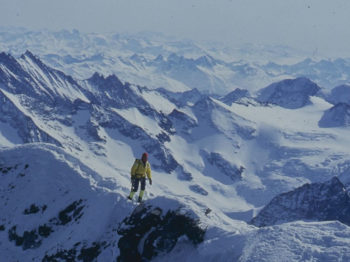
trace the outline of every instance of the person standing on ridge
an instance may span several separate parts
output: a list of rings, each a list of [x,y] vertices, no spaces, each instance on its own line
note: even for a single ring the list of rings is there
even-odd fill
[[[140,159],[136,159],[131,169],[131,183],[132,185],[130,194],[128,197],[129,200],[132,200],[135,193],[138,191],[139,183],[141,183],[141,188],[138,199],[138,202],[141,202],[143,197],[146,185],[146,174],[150,184],[151,186],[152,184],[151,169],[150,164],[148,161],[148,155],[146,152],[142,154],[142,158]]]

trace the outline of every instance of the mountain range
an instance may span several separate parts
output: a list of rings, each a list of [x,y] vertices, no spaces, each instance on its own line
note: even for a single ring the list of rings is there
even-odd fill
[[[106,75],[104,69],[80,80],[75,74],[71,76],[59,66],[55,68],[37,55],[28,51],[19,56],[4,52],[0,54],[0,206],[0,248],[4,261],[128,261],[132,260],[175,261],[279,261],[282,256],[288,261],[346,261],[350,258],[348,218],[323,215],[304,216],[305,210],[309,210],[320,201],[323,206],[332,205],[338,200],[346,204],[348,199],[350,160],[348,126],[349,105],[347,85],[328,89],[305,77],[285,79],[255,90],[237,89],[219,93],[208,92],[205,80],[199,84],[197,89],[185,82],[192,80],[182,76],[184,72],[194,70],[193,79],[202,78],[202,71],[196,71],[192,63],[210,67],[218,62],[207,57],[189,61],[178,55],[156,58],[154,63],[183,80],[184,88],[157,87],[124,80],[115,74]],[[130,189],[130,169],[133,162],[147,150],[153,173],[153,186],[147,185],[145,202],[142,206],[126,199]],[[67,32],[74,43],[74,36],[78,32]],[[169,66],[168,61],[175,65],[176,70]]]
[[[220,43],[198,43],[188,40],[181,40],[155,33],[123,34],[110,33],[102,34],[83,33],[76,30],[48,31],[32,31],[21,28],[0,28],[0,50],[18,57],[28,49],[38,55],[43,62],[52,67],[60,70],[77,79],[87,79],[95,72],[107,75],[115,74],[124,82],[129,82],[152,89],[159,88],[165,88],[174,91],[186,91],[196,88],[205,93],[224,95],[239,87],[254,92],[269,84],[289,78],[305,77],[311,79],[320,86],[328,89],[349,83],[349,74],[350,62],[349,58],[330,58],[318,56],[284,46],[272,46],[246,45],[239,47],[224,46]]]

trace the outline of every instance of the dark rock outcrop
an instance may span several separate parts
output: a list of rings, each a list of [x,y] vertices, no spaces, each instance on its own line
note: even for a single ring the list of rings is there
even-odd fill
[[[332,89],[330,94],[326,96],[326,100],[331,103],[335,105],[339,103],[343,103],[350,104],[350,85],[346,84],[335,87],[335,88]]]
[[[324,128],[335,127],[345,127],[350,126],[350,105],[343,103],[339,103],[334,106],[326,111],[325,112],[322,117],[318,124],[319,124],[319,126]]]
[[[230,105],[234,102],[235,102],[240,99],[244,97],[249,97],[250,95],[248,90],[236,88],[236,89],[231,92],[220,99],[222,102],[228,105]]]
[[[294,79],[289,79],[274,83],[265,88],[261,90],[259,95],[257,98],[258,102],[275,104],[285,108],[291,109],[295,109],[300,108],[310,103],[310,96],[314,96],[320,91],[320,87],[309,79],[302,77]]]
[[[147,206],[140,204],[129,217],[125,218],[118,228],[118,233],[121,237],[118,243],[120,254],[117,260],[121,262],[132,261],[136,262],[141,261],[148,261],[160,254],[170,252],[175,246],[178,240],[182,236],[186,236],[195,245],[201,243],[204,239],[205,230],[200,227],[198,221],[178,211],[168,211],[164,216],[162,208],[157,207]]]

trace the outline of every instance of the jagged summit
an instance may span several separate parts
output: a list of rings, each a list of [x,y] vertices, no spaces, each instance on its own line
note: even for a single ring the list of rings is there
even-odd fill
[[[117,76],[113,74],[106,77],[105,77],[101,74],[97,72],[95,72],[92,76],[92,77],[88,79],[89,82],[97,86],[106,88],[115,87],[120,87],[124,86],[124,85]]]
[[[27,51],[23,54],[21,56],[22,59],[29,58],[35,61],[40,61],[41,63],[40,59],[41,58],[39,58],[33,54],[30,50],[25,50]]]
[[[310,104],[310,96],[314,96],[320,91],[320,87],[318,85],[307,78],[303,77],[299,77],[301,78],[283,80],[279,82],[270,85],[260,91],[257,100],[264,103],[270,103],[278,105],[285,108],[294,109],[300,108],[306,105]]]
[[[101,81],[105,79],[103,75],[97,72],[96,72],[87,80],[94,83],[97,82]]]
[[[1,52],[0,55],[0,62],[3,64],[10,62],[15,63],[16,61],[16,59],[10,54],[5,52]]]

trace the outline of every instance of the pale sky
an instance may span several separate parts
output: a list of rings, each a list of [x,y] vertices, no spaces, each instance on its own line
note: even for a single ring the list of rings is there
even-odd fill
[[[350,57],[350,0],[345,0],[0,0],[0,26],[21,26],[31,29],[77,29],[84,32],[128,32],[133,33],[143,31],[161,32],[169,35],[196,40],[212,40],[225,42],[234,45],[249,43],[272,45],[280,44],[310,51],[315,51],[332,56],[345,56]]]

